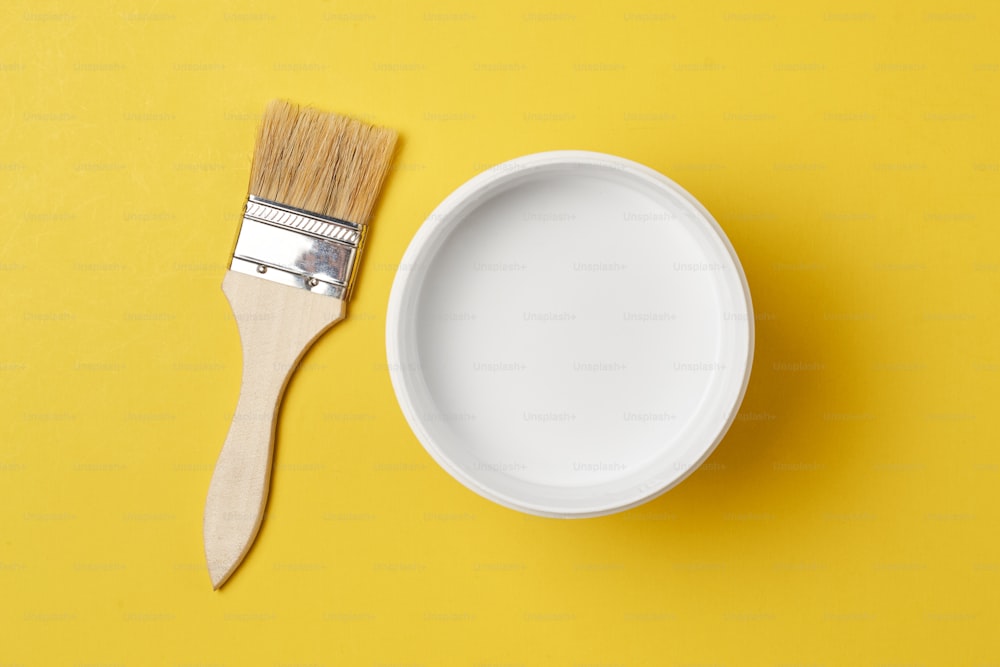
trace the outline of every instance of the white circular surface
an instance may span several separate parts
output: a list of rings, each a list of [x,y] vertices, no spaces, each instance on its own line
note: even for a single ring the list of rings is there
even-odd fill
[[[393,285],[387,317],[387,351],[391,377],[401,408],[418,439],[439,464],[470,489],[508,507],[545,516],[592,516],[621,510],[655,497],[683,479],[706,458],[730,426],[745,390],[753,356],[753,315],[745,277],[730,243],[707,211],[671,180],[637,163],[598,153],[563,151],[524,156],[480,174],[454,192],[429,217],[410,244]]]

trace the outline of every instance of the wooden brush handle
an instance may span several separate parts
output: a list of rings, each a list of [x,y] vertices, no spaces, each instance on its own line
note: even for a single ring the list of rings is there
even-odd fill
[[[223,288],[237,321],[243,350],[243,372],[240,396],[231,427],[218,459],[209,488],[204,517],[204,539],[207,563],[214,589],[220,587],[240,563],[252,544],[260,527],[268,492],[277,413],[285,386],[301,357],[322,332],[345,317],[345,303],[341,300],[229,270],[223,282]]]

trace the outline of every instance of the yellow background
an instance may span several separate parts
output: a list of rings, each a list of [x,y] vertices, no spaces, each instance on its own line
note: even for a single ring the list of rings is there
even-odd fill
[[[1000,616],[1000,502],[998,303],[1000,280],[999,4],[991,2],[591,2],[587,3],[31,2],[7,0],[0,11],[0,398],[0,665],[997,665]],[[644,162],[682,183],[716,215],[742,258],[758,312],[757,361],[740,418],[707,464],[678,488],[644,507],[614,517],[568,522],[522,516],[471,494],[434,465],[408,430],[391,391],[384,355],[384,312],[396,265],[421,221],[452,189],[486,167],[525,153],[566,148],[602,150]],[[376,217],[350,318],[314,347],[285,397],[268,518],[252,553],[222,592],[212,593],[202,559],[201,517],[207,485],[236,400],[240,369],[238,333],[220,287],[244,198],[255,125],[265,101],[277,95],[396,127],[403,141]]]

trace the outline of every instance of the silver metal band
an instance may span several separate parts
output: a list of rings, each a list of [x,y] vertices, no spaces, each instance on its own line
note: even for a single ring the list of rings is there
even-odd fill
[[[368,227],[329,217],[251,196],[246,203],[244,215],[230,269],[282,284],[345,300],[349,298],[357,271],[358,259]]]

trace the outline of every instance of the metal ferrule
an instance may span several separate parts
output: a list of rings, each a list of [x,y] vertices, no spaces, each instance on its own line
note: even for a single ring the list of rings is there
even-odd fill
[[[230,269],[282,284],[345,300],[349,298],[356,276],[359,256],[365,239],[367,226],[336,219],[255,197],[250,195],[247,202]]]

